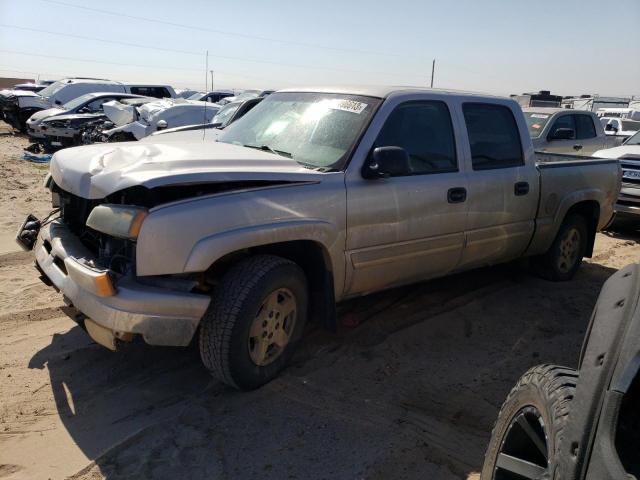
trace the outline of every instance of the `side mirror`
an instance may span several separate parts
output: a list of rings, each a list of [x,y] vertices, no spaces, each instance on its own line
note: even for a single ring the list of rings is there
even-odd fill
[[[605,127],[605,131],[608,131],[616,133],[618,132],[618,128],[613,124],[607,124]]]
[[[164,120],[159,120],[156,125],[158,131],[162,130],[167,128],[168,125],[166,121]]]
[[[375,148],[365,163],[362,170],[362,176],[367,179],[384,178],[392,176],[405,176],[411,173],[409,162],[409,156],[405,149],[395,146],[384,146]]]
[[[568,128],[557,128],[549,138],[551,140],[571,140],[576,138],[576,134],[574,129]]]

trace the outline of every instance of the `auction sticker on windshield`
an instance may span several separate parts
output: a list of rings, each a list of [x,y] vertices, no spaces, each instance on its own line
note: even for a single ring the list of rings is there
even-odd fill
[[[545,119],[549,117],[549,115],[543,114],[531,114],[530,117],[533,118]]]
[[[367,108],[368,104],[352,100],[344,99],[327,99],[326,102],[327,107],[332,109],[345,111],[354,113],[359,114]]]

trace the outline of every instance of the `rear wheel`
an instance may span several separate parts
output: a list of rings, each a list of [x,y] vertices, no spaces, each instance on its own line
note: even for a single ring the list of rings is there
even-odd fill
[[[307,285],[304,273],[296,264],[283,258],[269,255],[260,255],[244,259],[228,271],[215,291],[209,309],[202,320],[199,343],[202,361],[214,377],[234,387],[247,390],[256,388],[274,379],[288,363],[302,334],[307,316]]]
[[[547,252],[534,260],[534,268],[539,275],[549,280],[560,281],[570,280],[575,275],[581,264],[587,248],[588,232],[587,225],[585,219],[582,215],[571,214],[564,221],[553,243]]]
[[[572,369],[550,365],[541,365],[531,369],[524,374],[510,393],[502,407],[497,418],[486,454],[481,476],[482,480],[515,480],[553,478],[558,461],[558,447],[568,416],[570,403],[574,395],[578,373]]]

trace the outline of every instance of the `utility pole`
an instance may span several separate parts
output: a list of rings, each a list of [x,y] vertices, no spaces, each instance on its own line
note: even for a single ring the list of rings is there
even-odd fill
[[[213,75],[213,70],[210,70],[211,80],[211,89],[213,92],[214,88]]]
[[[435,60],[434,58],[432,64],[431,81],[431,88],[433,88],[434,80],[435,64]]]

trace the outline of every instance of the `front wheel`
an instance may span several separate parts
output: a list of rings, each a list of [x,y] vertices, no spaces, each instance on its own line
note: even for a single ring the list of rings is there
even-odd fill
[[[587,248],[588,232],[587,225],[584,216],[575,214],[571,214],[565,219],[553,243],[547,252],[539,257],[533,259],[536,272],[542,277],[554,281],[564,281],[569,280],[575,275],[581,264]]]
[[[486,454],[481,476],[482,480],[511,480],[555,478],[554,473],[558,465],[559,445],[568,418],[570,403],[574,396],[578,374],[575,370],[553,365],[542,365],[532,368],[523,375],[508,396],[498,415]]]
[[[254,389],[274,379],[288,363],[302,334],[306,322],[308,297],[306,277],[299,266],[284,258],[268,255],[259,255],[242,260],[228,271],[214,292],[210,306],[203,319],[200,331],[199,344],[202,362],[214,377],[229,385],[244,390]]]

